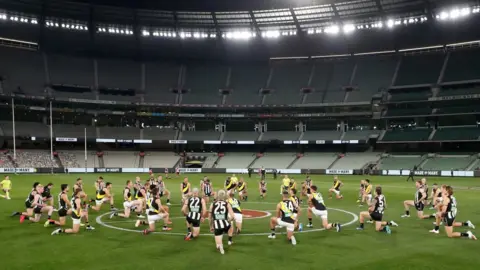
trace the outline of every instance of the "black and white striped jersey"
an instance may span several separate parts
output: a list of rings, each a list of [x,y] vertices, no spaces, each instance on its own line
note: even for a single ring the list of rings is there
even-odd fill
[[[202,210],[202,203],[200,198],[198,197],[192,197],[190,198],[189,198],[187,203],[188,205],[189,213],[188,211],[187,217],[188,217],[193,220],[200,220],[203,208]]]
[[[213,203],[212,212],[212,216],[214,225],[214,229],[224,229],[230,226],[230,224],[228,220],[228,203],[224,201],[218,201]]]

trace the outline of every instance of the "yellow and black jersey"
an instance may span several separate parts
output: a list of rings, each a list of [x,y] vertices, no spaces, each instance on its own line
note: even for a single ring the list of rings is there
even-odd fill
[[[333,188],[336,190],[340,190],[341,182],[340,180],[334,180]]]
[[[153,197],[152,197],[148,199],[146,205],[147,203],[148,211],[148,215],[154,215],[159,214],[160,210],[160,206],[157,202],[157,198]]]
[[[296,189],[296,182],[294,181],[290,181],[289,185],[289,189]]]
[[[145,194],[146,192],[146,191],[144,187],[142,186],[140,186],[138,190],[134,190],[135,194],[134,197],[135,195],[135,199],[141,199],[145,196],[144,195],[142,192],[142,190]]]
[[[125,187],[124,192],[124,200],[126,201],[130,201],[132,200],[132,196],[131,191],[129,187]]]
[[[244,191],[246,187],[246,186],[245,182],[239,182],[237,188],[238,191]]]
[[[79,198],[75,196],[71,199],[72,214],[72,218],[75,219],[80,219],[81,215],[81,205],[77,205],[76,200]]]
[[[280,202],[280,208],[282,216],[281,215],[281,220],[288,223],[293,223],[296,221],[293,219],[294,209],[295,209],[294,205],[292,201],[288,199],[289,200],[284,200]]]
[[[96,195],[96,200],[103,200],[101,199],[105,198],[106,195],[105,188],[102,187],[101,189],[97,190]]]
[[[225,187],[227,190],[231,190],[236,187],[236,185],[234,181],[230,178],[227,178],[225,182]]]
[[[367,184],[364,186],[364,190],[365,194],[372,194],[372,186],[371,184]]]
[[[190,183],[188,182],[186,183],[182,183],[182,193],[186,195],[187,194],[189,193],[190,189]]]
[[[242,212],[240,205],[240,203],[237,199],[233,198],[231,198],[226,201],[230,204],[234,213],[238,213],[241,214]]]

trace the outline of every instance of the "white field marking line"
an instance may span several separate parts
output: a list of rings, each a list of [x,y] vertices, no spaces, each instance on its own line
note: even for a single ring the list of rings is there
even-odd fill
[[[246,220],[258,219],[270,217],[272,214],[270,213],[277,210],[258,210],[248,209],[244,209],[242,210],[248,211],[252,211],[261,212],[265,214],[264,216],[256,217],[245,217],[244,215],[243,219]],[[128,220],[116,220],[103,222],[103,223],[108,224],[127,223],[133,223],[132,221],[136,220],[135,219],[132,219]],[[176,219],[185,219],[185,216],[177,216],[173,217],[170,217],[171,220]],[[135,216],[130,216],[133,218],[135,218]],[[204,218],[207,220],[208,220],[208,218]]]
[[[143,231],[142,230],[138,230],[116,227],[105,223],[100,219],[103,217],[111,213],[112,212],[108,212],[96,217],[96,223],[108,228],[122,231],[138,233],[142,233]],[[342,225],[342,227],[351,225],[352,224],[358,221],[358,216],[352,212],[347,211],[342,209],[330,208],[328,209],[342,212],[350,215],[354,218],[352,220]],[[270,235],[270,232],[266,233],[243,233],[239,235],[241,236],[265,236]],[[164,232],[153,232],[154,234],[175,235],[180,235],[184,236],[185,234],[186,233]],[[322,228],[318,228],[320,229],[314,229],[305,231],[297,232],[295,233],[307,233],[319,231],[323,231],[326,229]],[[203,234],[201,235],[206,235],[213,236],[213,234],[209,233],[207,234]],[[284,233],[276,233],[279,234],[286,234]]]

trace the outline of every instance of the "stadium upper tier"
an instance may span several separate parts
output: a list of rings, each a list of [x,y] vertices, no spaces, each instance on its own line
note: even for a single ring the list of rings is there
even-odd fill
[[[268,62],[235,63],[195,62],[187,61],[183,63],[159,62],[140,62],[129,60],[94,58],[79,58],[71,56],[48,54],[4,47],[0,47],[0,75],[3,79],[3,89],[4,93],[17,92],[35,95],[51,95],[57,97],[110,100],[134,102],[142,101],[149,102],[191,104],[241,104],[260,105],[322,103],[331,102],[336,103],[370,101],[373,95],[392,86],[417,85],[480,79],[480,68],[471,67],[470,63],[480,62],[480,49],[467,49],[449,52],[433,52],[415,55],[403,55],[399,54],[350,56],[300,60],[272,60]],[[391,101],[397,101],[427,98],[429,93],[417,92],[393,95]],[[442,95],[448,92],[442,91]]]

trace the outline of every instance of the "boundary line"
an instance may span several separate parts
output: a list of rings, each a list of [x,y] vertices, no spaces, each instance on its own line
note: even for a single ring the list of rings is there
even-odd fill
[[[116,230],[130,232],[138,233],[142,233],[144,230],[137,230],[124,228],[113,226],[102,221],[102,217],[104,217],[112,212],[108,212],[103,214],[96,217],[96,223],[104,227]],[[327,210],[332,210],[342,212],[350,215],[354,218],[352,220],[342,225],[342,227],[348,226],[358,221],[358,216],[352,212],[341,209],[334,208],[330,208]],[[266,236],[270,235],[270,231],[265,233],[243,233],[239,236]],[[186,233],[164,232],[156,231],[158,232],[153,232],[154,234],[173,235],[180,235],[184,236]],[[297,231],[296,233],[308,233],[320,231],[324,231],[324,228],[320,228],[318,229],[314,229],[301,231],[301,232]],[[203,235],[214,236],[210,233],[205,234],[201,234]],[[277,233],[278,234],[285,234],[285,232]]]

